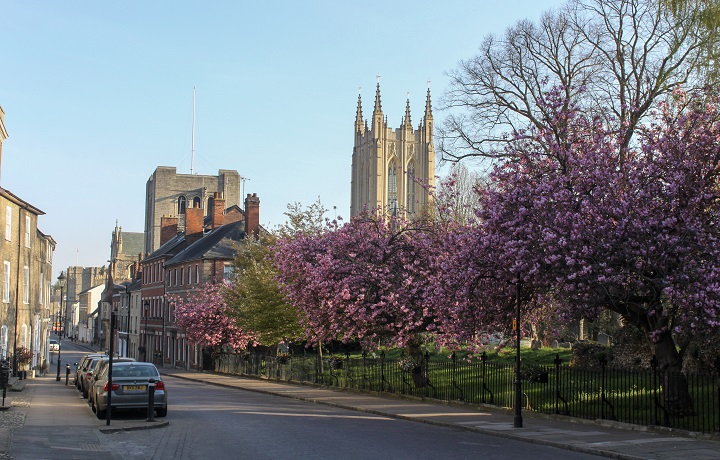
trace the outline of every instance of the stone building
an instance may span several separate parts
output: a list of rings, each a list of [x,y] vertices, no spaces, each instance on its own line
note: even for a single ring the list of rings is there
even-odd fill
[[[241,198],[241,178],[238,172],[233,170],[219,170],[217,176],[188,174],[177,174],[176,168],[160,166],[154,172],[148,180],[146,186],[145,229],[145,236],[144,253],[152,253],[160,247],[160,238],[161,220],[163,216],[172,217],[177,217],[180,228],[183,228],[186,210],[191,207],[204,209],[204,216],[212,206],[213,195],[217,192],[225,196],[226,206],[239,206]]]
[[[112,277],[115,282],[127,281],[136,278],[135,271],[138,267],[138,263],[142,259],[144,251],[144,233],[140,232],[123,232],[122,228],[116,222],[116,226],[112,234],[111,242],[110,267]]]
[[[70,337],[77,337],[77,334],[83,324],[87,326],[88,318],[97,307],[97,305],[81,305],[82,299],[82,293],[92,289],[100,285],[104,285],[107,277],[107,267],[95,267],[69,266],[66,272],[66,283],[64,294],[62,328],[63,335]],[[88,329],[93,329],[92,324]],[[97,302],[97,298],[93,301]]]
[[[383,115],[380,96],[380,86],[378,82],[376,90],[375,103],[370,126],[363,118],[361,97],[359,94],[355,124],[355,138],[352,159],[351,194],[351,218],[367,210],[373,212],[378,210],[382,213],[402,215],[412,218],[421,214],[430,202],[430,190],[435,184],[435,160],[433,140],[433,119],[429,88],[427,93],[424,116],[416,129],[412,127],[409,98],[406,104],[406,110],[400,126],[397,130],[388,127],[387,117]]]
[[[6,189],[0,187],[0,226],[3,235],[0,239],[0,259],[3,267],[0,294],[0,357],[7,358],[13,355],[12,364],[15,371],[25,369],[43,369],[48,360],[48,342],[52,316],[51,304],[52,259],[56,244],[52,237],[38,230],[38,219],[44,212]],[[0,153],[4,139],[8,138],[4,123],[4,113],[0,107]],[[21,347],[33,354],[27,362],[18,360],[18,351]]]
[[[233,262],[238,248],[238,243],[248,236],[266,232],[259,224],[259,211],[260,201],[256,194],[246,196],[244,211],[235,206],[225,207],[225,199],[220,193],[214,195],[213,206],[207,216],[201,208],[187,208],[184,230],[179,232],[176,218],[163,218],[163,238],[159,249],[146,257],[142,262],[142,309],[139,324],[141,332],[141,352],[134,358],[152,361],[161,366],[196,368],[201,364],[201,348],[190,344],[184,331],[175,324],[174,306],[166,300],[168,295],[184,298],[207,282],[220,282],[232,273]]]

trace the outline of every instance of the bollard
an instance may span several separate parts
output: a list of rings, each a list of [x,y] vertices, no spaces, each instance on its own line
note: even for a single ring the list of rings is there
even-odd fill
[[[154,421],[154,400],[155,384],[155,380],[151,378],[148,382],[148,413],[146,421],[150,421],[150,422]]]
[[[70,367],[70,365],[68,364],[66,364],[66,378],[65,385],[68,386],[69,384]]]

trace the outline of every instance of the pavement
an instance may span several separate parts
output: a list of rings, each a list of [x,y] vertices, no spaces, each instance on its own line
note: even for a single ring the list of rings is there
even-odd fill
[[[416,398],[398,397],[386,394],[333,389],[325,387],[178,369],[162,368],[161,374],[246,391],[252,391],[406,420],[470,431],[616,459],[720,459],[720,436],[691,437],[688,433],[665,430],[659,432],[643,427],[606,421],[587,421],[559,416],[539,416],[524,410],[522,428],[513,428],[514,416],[512,412],[490,407],[451,405]],[[149,422],[142,416],[134,415],[112,420],[109,426],[104,420],[98,420],[72,384],[65,386],[64,375],[60,382],[51,374],[26,380],[22,391],[8,392],[4,411],[0,409],[0,459],[31,460],[88,458],[89,453],[101,453],[105,459],[122,459],[106,443],[104,434],[122,430],[161,428],[172,422],[172,417]]]

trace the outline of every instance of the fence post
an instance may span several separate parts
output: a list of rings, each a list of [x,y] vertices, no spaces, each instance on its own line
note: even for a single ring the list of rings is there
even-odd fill
[[[658,414],[657,388],[657,363],[658,365],[657,359],[655,355],[652,356],[651,363],[652,376],[653,392],[653,413],[654,419],[653,421],[654,425],[659,425]]]
[[[482,403],[486,403],[485,393],[486,383],[486,367],[487,355],[485,351],[484,350],[481,356],[481,363],[482,385],[482,389],[481,393],[482,395],[481,399]]]
[[[606,358],[604,354],[600,355],[599,360],[601,367],[601,399],[600,403],[601,407],[601,419],[605,420],[605,402],[606,372],[606,366],[607,362]]]
[[[559,379],[561,360],[558,352],[554,360],[555,368],[555,408],[555,414],[559,414],[559,401],[560,387],[559,383],[560,379]]]

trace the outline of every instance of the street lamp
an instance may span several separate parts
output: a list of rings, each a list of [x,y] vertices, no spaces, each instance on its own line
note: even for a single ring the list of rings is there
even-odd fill
[[[143,360],[147,362],[147,326],[149,310],[149,302],[144,300],[143,305],[143,312],[145,320],[145,324],[143,338]]]
[[[66,278],[63,270],[57,279],[61,289],[60,304],[60,316],[61,314],[60,323],[60,331],[58,331],[58,349],[57,372],[56,381],[60,381],[61,356],[61,352],[62,346],[61,347],[62,331],[62,315],[63,305],[64,289]]]
[[[521,338],[520,315],[520,295],[521,289],[520,282],[518,279],[516,286],[516,315],[515,319],[516,331],[516,358],[515,381],[515,405],[514,428],[523,428],[522,409],[522,394],[521,373],[520,344]]]
[[[127,316],[126,333],[125,356],[129,357],[130,332],[130,295],[129,291],[130,283],[129,281],[125,286],[125,290],[127,298]]]

